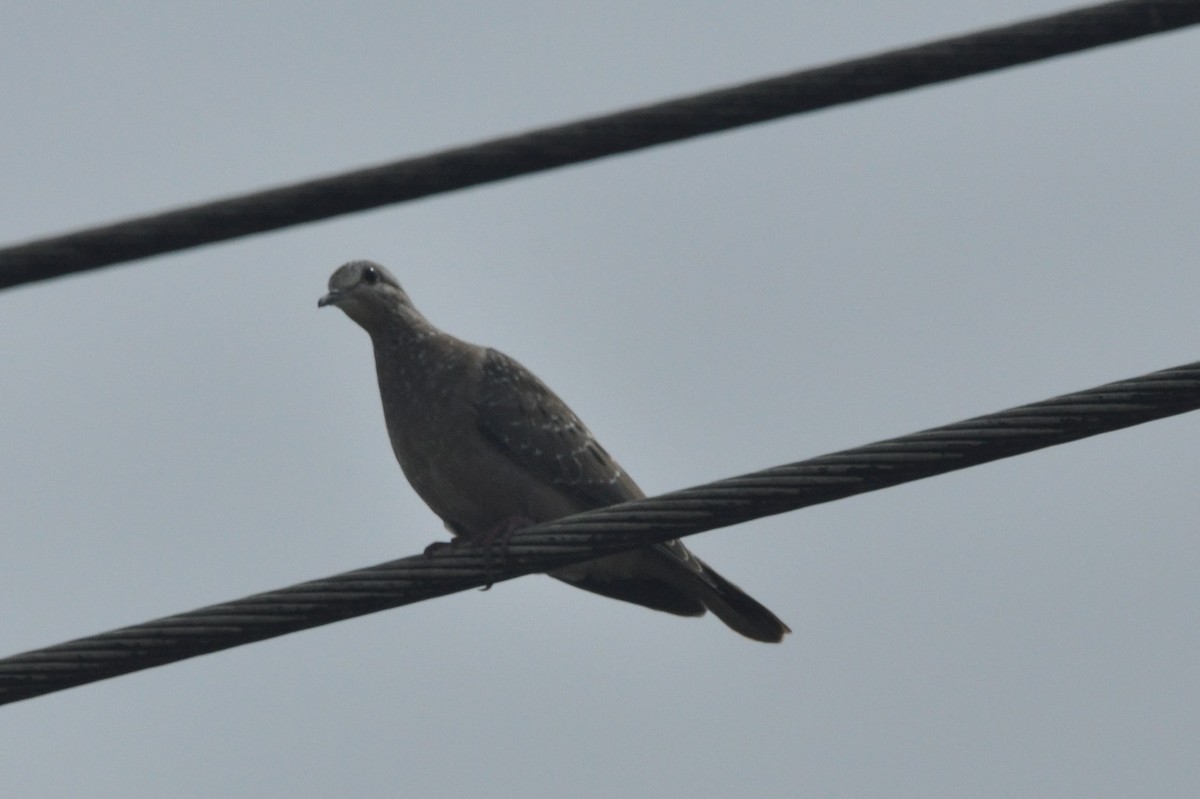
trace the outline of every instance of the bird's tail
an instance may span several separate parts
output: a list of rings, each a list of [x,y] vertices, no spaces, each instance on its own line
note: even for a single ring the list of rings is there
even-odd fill
[[[701,616],[709,609],[731,629],[751,639],[763,642],[778,643],[791,630],[769,610],[703,562],[676,540],[629,552],[615,554],[550,572],[551,576],[583,589],[615,599],[682,616]]]
[[[733,630],[753,640],[770,643],[779,643],[786,634],[791,632],[790,628],[768,609],[704,563],[704,581],[711,590],[705,591],[700,598],[708,609]]]

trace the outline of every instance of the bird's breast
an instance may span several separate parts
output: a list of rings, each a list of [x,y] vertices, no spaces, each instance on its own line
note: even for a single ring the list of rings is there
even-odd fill
[[[394,360],[379,372],[380,391],[391,445],[404,474],[416,493],[445,523],[467,536],[478,535],[515,516],[539,522],[578,511],[572,502],[507,457],[480,433],[473,381],[478,379],[468,364],[427,359],[398,366]]]

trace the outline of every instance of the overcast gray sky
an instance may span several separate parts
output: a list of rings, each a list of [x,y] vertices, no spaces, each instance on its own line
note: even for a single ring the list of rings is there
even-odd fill
[[[338,311],[315,309],[331,270],[352,257],[387,263],[428,317],[449,331],[512,353],[556,389],[650,494],[832,451],[1195,360],[1200,234],[1200,31],[1187,31],[600,162],[0,293],[0,535],[0,656],[413,553],[441,534],[440,524],[407,487],[386,442],[367,337]],[[694,550],[788,621],[794,632],[780,647],[748,643],[715,621],[673,618],[530,577],[0,708],[0,796],[18,797],[576,796],[1193,796],[1200,787],[1198,416],[1186,416],[691,539]],[[0,241],[10,242],[369,164],[1057,10],[1055,2],[794,3],[608,3],[569,3],[158,4],[7,4],[0,14]]]

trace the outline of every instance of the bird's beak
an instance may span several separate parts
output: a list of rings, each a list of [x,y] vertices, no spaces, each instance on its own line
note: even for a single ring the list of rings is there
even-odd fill
[[[336,305],[343,296],[342,292],[336,291],[331,291],[319,299],[317,304],[319,308],[329,305]]]

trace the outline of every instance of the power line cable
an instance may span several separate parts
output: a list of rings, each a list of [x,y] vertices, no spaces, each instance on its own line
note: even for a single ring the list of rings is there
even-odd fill
[[[1200,408],[1200,366],[1198,362],[893,439],[642,500],[595,510],[527,528],[514,534],[498,566],[479,549],[465,546],[409,557],[0,659],[0,705],[107,678],[576,562],[649,543],[671,539],[863,493],[1103,433]]]
[[[401,202],[810,111],[982,73],[1200,23],[1200,3],[1195,0],[1120,0],[740,85],[382,165],[0,248],[0,289]]]

